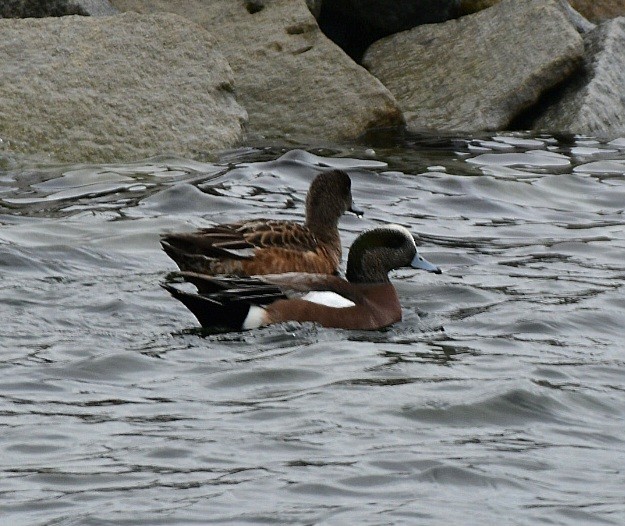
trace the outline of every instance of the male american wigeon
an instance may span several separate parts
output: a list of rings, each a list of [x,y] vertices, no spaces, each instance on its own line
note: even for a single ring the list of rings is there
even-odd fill
[[[213,275],[218,274],[243,276],[298,272],[337,274],[342,255],[342,251],[338,228],[338,220],[347,210],[361,216],[363,212],[352,204],[351,181],[347,173],[341,170],[332,170],[318,175],[311,184],[306,199],[306,216],[303,224],[292,221],[264,219],[255,219],[219,225],[190,233],[175,233],[164,235],[161,241],[162,247],[182,271],[190,271]]]
[[[239,278],[214,277],[183,271],[182,276],[197,287],[199,293],[189,293],[167,283],[162,286],[190,309],[204,328],[251,329],[270,324],[288,321],[316,322],[326,327],[363,330],[374,330],[388,326],[402,319],[402,310],[396,291],[387,274],[392,270],[408,266],[437,273],[442,271],[419,255],[413,236],[407,229],[398,225],[389,225],[367,231],[358,236],[350,248],[345,279],[331,275],[296,273]]]

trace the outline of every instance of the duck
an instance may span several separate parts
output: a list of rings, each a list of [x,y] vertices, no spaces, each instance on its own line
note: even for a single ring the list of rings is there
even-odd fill
[[[350,176],[344,171],[336,169],[319,173],[312,182],[306,197],[305,220],[303,224],[294,221],[270,219],[247,219],[236,222],[218,225],[189,233],[171,233],[161,236],[161,247],[178,266],[180,270],[212,275],[246,276],[298,272],[328,274],[337,274],[342,257],[342,250],[338,226],[339,219],[347,211],[361,217],[364,212],[353,204]]]
[[[253,276],[246,278],[207,275],[191,272],[183,272],[179,275],[197,288],[197,292],[188,292],[171,283],[162,283],[163,287],[190,310],[205,329],[236,331],[253,329],[267,325],[291,321],[316,323],[324,327],[353,330],[379,330],[402,320],[402,308],[395,288],[389,278],[389,271],[403,267],[410,267],[440,274],[441,269],[423,258],[418,251],[415,239],[408,229],[400,225],[391,224],[365,231],[355,239],[349,251],[345,278],[334,275],[294,272],[282,274]]]

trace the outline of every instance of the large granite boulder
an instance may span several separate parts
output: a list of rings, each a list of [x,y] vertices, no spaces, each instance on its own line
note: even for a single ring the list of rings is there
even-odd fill
[[[183,18],[168,13],[151,16],[129,14],[106,17],[69,16],[60,18],[0,19],[0,137],[11,150],[45,154],[62,161],[89,162],[137,159],[169,151],[185,155],[231,147],[240,141],[246,113],[235,101],[232,71],[216,46],[216,42],[205,30]]]
[[[360,61],[365,50],[375,41],[386,36],[424,24],[443,22],[457,16],[460,0],[326,0],[322,6],[319,22],[323,31],[355,60]]]
[[[213,0],[209,2],[198,0],[113,0],[112,4],[121,10],[132,10],[144,13],[159,11],[175,12],[199,23],[218,38],[221,49],[235,72],[237,96],[249,113],[249,135],[271,138],[289,138],[305,141],[334,141],[355,138],[371,128],[399,124],[404,121],[395,100],[386,88],[363,68],[354,63],[320,31],[304,0],[287,0],[257,1],[252,4],[233,0]]]
[[[403,110],[410,130],[418,131],[428,130],[469,131],[505,129],[518,114],[536,102],[544,91],[563,81],[580,66],[584,51],[582,39],[560,8],[555,0],[502,0],[499,4],[481,12],[441,24],[421,26],[374,43],[364,56],[364,63],[394,94]]]
[[[534,129],[561,132],[590,134],[600,136],[613,137],[625,134],[625,17],[621,17],[603,23],[585,37],[586,55],[583,69],[568,83],[550,97],[555,101],[533,124]]]

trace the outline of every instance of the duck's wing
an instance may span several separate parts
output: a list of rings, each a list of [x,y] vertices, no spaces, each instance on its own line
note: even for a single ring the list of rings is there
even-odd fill
[[[297,251],[315,251],[318,245],[318,241],[314,235],[306,226],[292,221],[272,220],[257,220],[255,221],[246,221],[233,225],[236,231],[247,244],[258,248],[279,248]]]
[[[264,281],[258,277],[231,277],[221,276],[217,277],[200,273],[190,272],[180,272],[178,275],[195,286],[200,294],[210,297],[217,301],[246,301],[257,304],[262,305],[269,303],[277,299],[285,298],[286,296],[282,291],[279,286]]]
[[[162,236],[161,243],[165,251],[174,259],[182,254],[189,255],[199,255],[221,259],[229,258],[238,259],[253,258],[255,250],[276,248],[295,251],[314,251],[317,247],[317,240],[310,230],[303,225],[289,221],[259,219],[251,221],[244,221],[215,226],[188,233],[172,233]]]
[[[161,241],[162,248],[174,259],[183,255],[199,255],[214,258],[224,258],[243,259],[252,257],[256,246],[246,240],[245,236],[236,231],[235,224],[212,227],[189,233],[171,233],[162,236]]]
[[[322,297],[313,293],[325,294],[327,299],[332,294],[342,297],[347,302],[354,303],[360,300],[361,294],[358,289],[344,279],[337,276],[322,274],[313,274],[293,272],[288,273],[257,276],[246,278],[221,276],[217,277],[193,272],[180,272],[178,275],[195,286],[200,294],[209,296],[215,300],[244,301],[258,305],[266,305],[278,299],[288,299],[299,298],[311,300]],[[337,306],[342,302],[338,299]]]
[[[330,298],[331,294],[344,298],[346,302],[357,303],[363,298],[359,287],[353,285],[343,278],[335,275],[321,274],[313,274],[292,272],[292,273],[266,275],[259,277],[264,282],[276,286],[289,298],[299,297],[311,301],[330,304],[324,300],[322,301],[316,301],[312,298],[322,298],[322,296],[311,293],[324,293],[326,298]],[[346,303],[337,298],[336,301],[329,300],[330,303],[336,303],[332,306],[340,306],[343,302],[346,307]]]

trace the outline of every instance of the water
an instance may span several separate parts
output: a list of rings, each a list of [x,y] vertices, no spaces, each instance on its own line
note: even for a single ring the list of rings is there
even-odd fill
[[[125,165],[58,166],[6,155],[0,163],[0,337],[2,377],[0,384],[0,523],[13,525],[276,524],[625,524],[625,298],[625,139],[609,143],[586,138],[507,136],[471,138],[407,137],[394,142],[372,137],[375,153],[363,147],[286,151],[276,147],[233,151],[213,163],[166,157]],[[392,273],[404,308],[404,321],[382,332],[349,332],[288,323],[251,332],[206,336],[190,313],[157,285],[176,266],[160,251],[158,235],[253,215],[301,219],[305,192],[320,163],[349,169],[356,203],[366,210],[364,219],[347,216],[340,223],[345,248],[362,229],[390,221],[404,224],[420,235],[420,253],[445,270],[441,276],[405,270]]]

